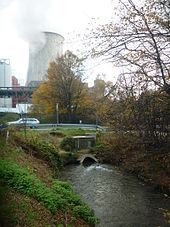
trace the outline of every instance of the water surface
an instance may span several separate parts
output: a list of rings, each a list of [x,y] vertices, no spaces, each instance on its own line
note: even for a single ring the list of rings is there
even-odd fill
[[[163,214],[161,208],[166,209],[170,208],[170,203],[169,199],[162,194],[153,190],[152,187],[146,185],[141,182],[133,176],[126,174],[122,173],[112,166],[108,165],[99,165],[95,164],[88,167],[85,167],[81,165],[71,165],[66,167],[62,174],[62,179],[68,180],[71,184],[75,190],[88,205],[94,209],[96,215],[100,220],[100,224],[96,226],[105,227],[124,227],[128,226],[131,227],[135,226],[141,227],[146,226],[150,227],[155,226],[168,226],[163,217]]]

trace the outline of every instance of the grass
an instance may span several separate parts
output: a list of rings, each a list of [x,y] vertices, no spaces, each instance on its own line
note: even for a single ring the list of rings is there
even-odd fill
[[[93,133],[96,133],[96,130],[90,130],[79,128],[70,128],[72,129],[68,128],[57,128],[59,129],[55,129],[57,130],[53,132],[56,132],[56,136],[58,134],[65,136],[72,136],[85,135]]]
[[[29,197],[35,199],[45,206],[48,210],[55,214],[59,208],[64,212],[68,212],[70,208],[73,210],[73,216],[78,217],[84,219],[87,223],[91,224],[95,224],[97,221],[94,216],[93,210],[89,208],[86,204],[82,202],[80,198],[74,191],[69,183],[56,180],[53,180],[52,185],[52,189],[49,188],[34,175],[29,173],[26,169],[22,168],[11,161],[7,160],[0,159],[0,184],[8,186],[16,191]]]

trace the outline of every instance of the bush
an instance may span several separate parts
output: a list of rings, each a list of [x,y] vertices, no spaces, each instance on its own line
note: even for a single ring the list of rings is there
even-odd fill
[[[26,149],[30,151],[31,149],[32,155],[33,155],[45,161],[53,168],[56,173],[57,174],[60,168],[61,169],[62,167],[62,162],[57,149],[54,144],[45,141],[41,141],[38,136],[39,135],[32,135],[25,140],[25,139],[21,137],[21,134],[18,135],[14,134],[16,142],[25,150],[27,150]]]
[[[96,146],[92,147],[89,148],[90,152],[94,153],[100,151],[100,152],[104,152],[108,149],[106,144],[104,143],[97,143]]]
[[[85,204],[83,205],[82,205],[74,207],[73,211],[73,215],[76,217],[80,217],[81,218],[88,222],[90,224],[95,224],[99,223],[99,220],[94,217],[94,212],[91,208],[90,210],[86,204]]]
[[[41,152],[44,157],[44,159],[46,159],[50,165],[56,172],[57,174],[58,172],[58,171],[62,166],[62,162],[57,149],[53,144],[43,141],[44,142],[38,142],[38,146],[41,151]]]
[[[53,185],[52,189],[55,193],[60,195],[61,197],[62,198],[66,200],[67,202],[68,203],[73,207],[77,205],[79,205],[83,204],[81,200],[79,195],[76,194],[73,190],[71,186],[68,182],[64,182],[56,180],[53,183]]]
[[[71,137],[65,137],[60,144],[60,148],[65,150],[66,151],[73,151],[75,148],[75,142],[73,138]]]
[[[44,204],[51,212],[55,213],[57,209],[57,208],[61,208],[62,202],[60,202],[54,193],[52,193],[48,187],[33,175],[30,175],[28,171],[22,168],[10,161],[0,159],[0,182],[3,184],[8,186],[21,193],[38,200],[40,202]]]

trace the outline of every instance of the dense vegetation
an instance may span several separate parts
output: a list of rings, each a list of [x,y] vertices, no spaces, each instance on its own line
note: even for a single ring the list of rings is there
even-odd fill
[[[119,133],[111,132],[108,134],[101,134],[100,139],[96,147],[91,148],[91,152],[95,152],[96,156],[100,161],[100,162],[109,163],[113,165],[117,166],[123,171],[131,173],[137,176],[141,180],[147,183],[152,185],[155,189],[159,190],[168,194],[170,193],[170,181],[169,177],[170,173],[170,156],[168,147],[155,148],[154,150],[152,146],[149,150],[148,144],[141,143],[141,141],[139,137],[133,134],[125,133]]]
[[[19,192],[37,200],[38,201],[43,204],[53,213],[55,214],[58,208],[65,212],[71,208],[73,209],[73,215],[79,218],[79,216],[90,224],[94,224],[96,220],[95,220],[93,211],[85,204],[81,201],[80,197],[76,194],[68,183],[59,181],[54,179],[52,183],[52,188],[51,190],[43,183],[32,174],[31,174],[26,170],[8,160],[4,160],[0,159],[0,170],[1,184],[8,186]]]
[[[74,191],[69,183],[58,180],[56,178],[63,164],[63,160],[58,151],[56,143],[52,143],[54,136],[47,133],[40,133],[27,131],[26,139],[22,130],[18,131],[11,129],[8,140],[6,142],[6,130],[2,130],[0,136],[1,140],[0,145],[0,184],[1,200],[4,203],[1,203],[0,210],[4,212],[0,216],[2,226],[13,222],[13,226],[26,222],[26,226],[36,225],[38,220],[40,225],[59,224],[74,226],[86,226],[93,225],[98,221],[94,216],[94,211],[86,205]],[[29,212],[24,203],[21,207],[22,201],[28,201]],[[22,209],[23,205],[26,209],[24,213],[23,213]],[[49,213],[52,219],[47,221]],[[15,201],[15,197],[19,197],[18,201]],[[37,209],[33,206],[38,203]],[[12,193],[14,198],[10,198]],[[46,138],[46,142],[44,141],[44,137]],[[21,213],[21,217],[17,216]],[[9,217],[6,212],[9,212]],[[13,204],[11,208],[10,204]],[[43,209],[43,215],[41,212]]]

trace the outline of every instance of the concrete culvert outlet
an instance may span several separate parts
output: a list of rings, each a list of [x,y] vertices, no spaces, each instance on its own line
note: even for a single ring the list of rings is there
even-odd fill
[[[88,166],[98,162],[98,161],[94,156],[89,154],[90,155],[85,155],[81,158],[80,163],[84,165],[84,166]]]
[[[93,159],[88,157],[86,158],[85,158],[82,164],[85,166],[89,166],[97,162]]]

